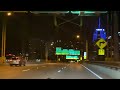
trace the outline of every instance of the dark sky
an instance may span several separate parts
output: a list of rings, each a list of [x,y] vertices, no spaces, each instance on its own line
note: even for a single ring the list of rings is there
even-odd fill
[[[96,27],[97,29],[98,20],[97,22],[97,17],[83,17],[83,26],[82,28],[70,23],[63,24],[60,28],[55,29],[54,25],[54,21],[53,16],[41,15],[37,16],[29,15],[30,16],[23,14],[13,14],[13,16],[9,17],[7,23],[7,44],[7,50],[8,52],[13,51],[20,51],[22,46],[22,41],[27,39],[35,37],[45,40],[49,40],[51,38],[58,39],[58,38],[62,40],[71,40],[76,36],[74,35],[80,34],[82,36],[81,39],[84,39],[85,35],[86,37],[86,34],[90,42],[92,39],[92,34],[95,29]],[[2,19],[0,16],[0,33],[2,29]],[[76,23],[76,21],[79,25],[80,18],[77,19],[73,21]],[[102,20],[103,25],[105,28],[104,23],[105,25],[105,20]],[[58,23],[64,22],[58,19]],[[71,16],[66,17],[69,18],[73,16]],[[0,42],[0,48],[1,46],[1,40]],[[1,32],[0,35],[1,37]],[[66,18],[65,16],[64,18]]]

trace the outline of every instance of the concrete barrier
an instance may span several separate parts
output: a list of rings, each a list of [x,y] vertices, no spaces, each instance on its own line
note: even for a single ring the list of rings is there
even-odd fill
[[[99,71],[113,78],[114,79],[120,79],[120,69],[118,70],[116,70],[105,67],[97,65],[89,64],[84,64],[90,68],[94,68]]]

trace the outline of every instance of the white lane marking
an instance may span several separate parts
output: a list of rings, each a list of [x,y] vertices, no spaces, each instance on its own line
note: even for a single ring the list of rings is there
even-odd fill
[[[81,65],[93,74],[100,79],[104,79],[98,75],[91,70],[86,67],[87,66]]]
[[[38,70],[38,67],[37,68]]]
[[[61,72],[61,70],[58,70],[58,72]]]
[[[29,71],[31,69],[27,69],[25,70],[21,70],[24,71]]]

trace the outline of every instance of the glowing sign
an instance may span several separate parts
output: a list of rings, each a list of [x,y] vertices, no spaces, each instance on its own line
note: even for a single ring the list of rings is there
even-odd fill
[[[61,55],[62,50],[61,47],[56,47],[56,55]]]
[[[66,55],[66,59],[76,59],[76,60],[80,58],[77,56],[72,56]]]
[[[103,39],[102,38],[96,42],[96,45],[100,48],[102,49],[103,48],[107,45],[107,42]]]
[[[80,60],[82,60],[82,56],[81,55]]]
[[[103,49],[99,49],[98,51],[98,55],[105,55],[105,50]]]
[[[69,55],[80,55],[80,51],[79,50],[69,49]]]
[[[67,49],[63,49],[61,53],[63,55],[69,55],[69,51]]]
[[[56,55],[80,55],[80,51],[79,50],[69,49],[63,49],[63,51],[61,47],[56,47]]]
[[[86,52],[84,52],[84,59],[86,59]]]
[[[71,13],[75,14],[79,14],[80,16],[80,11],[71,11]]]

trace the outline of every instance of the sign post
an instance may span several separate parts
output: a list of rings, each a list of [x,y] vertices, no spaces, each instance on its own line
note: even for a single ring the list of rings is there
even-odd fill
[[[105,49],[102,49],[106,47],[107,43],[102,37],[101,39],[99,39],[96,43],[97,46],[99,47],[98,52],[98,60],[103,61],[105,60]]]

